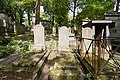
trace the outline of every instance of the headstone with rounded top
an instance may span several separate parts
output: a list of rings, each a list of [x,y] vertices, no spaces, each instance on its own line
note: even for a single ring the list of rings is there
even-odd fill
[[[44,27],[40,24],[42,23],[39,24],[35,26],[34,27],[34,49],[37,50],[45,50],[45,44],[44,31]]]
[[[66,27],[64,26],[60,28],[59,31],[59,36],[58,49],[60,51],[69,51],[69,29]]]

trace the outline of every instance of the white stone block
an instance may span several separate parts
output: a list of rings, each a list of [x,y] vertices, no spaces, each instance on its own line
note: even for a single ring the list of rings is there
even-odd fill
[[[66,27],[64,26],[60,28],[59,31],[59,36],[58,49],[60,51],[69,51],[69,29]]]
[[[44,32],[44,28],[41,24],[37,24],[39,25],[34,26],[34,49],[39,50],[45,50],[45,40],[44,35],[45,37]]]

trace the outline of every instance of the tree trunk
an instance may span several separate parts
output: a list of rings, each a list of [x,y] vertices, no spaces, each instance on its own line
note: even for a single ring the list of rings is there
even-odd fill
[[[74,4],[73,13],[73,25],[74,27],[75,19],[75,13],[77,2],[76,4],[77,0],[74,0]]]
[[[117,0],[116,8],[116,12],[118,12],[119,8],[119,6],[120,0]]]
[[[30,14],[28,10],[28,24],[31,25],[30,20]]]
[[[74,0],[74,5],[73,16],[73,22],[75,22],[75,14],[76,6],[77,2],[76,4],[77,0]]]
[[[40,0],[36,0],[35,12],[36,12],[35,24],[39,24],[40,20]]]
[[[52,16],[52,26],[54,26],[54,16]]]
[[[20,24],[22,24],[23,13],[21,11],[20,16]]]

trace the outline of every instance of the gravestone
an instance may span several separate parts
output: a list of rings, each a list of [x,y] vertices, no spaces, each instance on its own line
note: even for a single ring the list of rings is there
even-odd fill
[[[82,29],[82,38],[84,38],[93,39],[95,34],[94,31],[95,33],[94,28],[93,26],[93,28],[87,27],[83,28]],[[84,39],[83,50],[83,52],[86,52],[86,49],[87,51],[91,43],[91,40]],[[90,47],[89,52],[92,52],[92,47]]]
[[[56,34],[56,28],[54,27],[53,26],[52,31],[53,36],[57,35]]]
[[[34,49],[37,50],[45,50],[45,44],[44,31],[44,27],[40,24],[42,23],[39,24],[35,26],[34,27]]]
[[[8,15],[3,12],[0,12],[0,35],[5,36],[9,35],[8,34],[8,25],[9,19]]]
[[[75,49],[76,47],[76,43],[75,34],[70,32],[69,37],[69,44],[71,49]]]
[[[61,51],[69,51],[69,29],[66,27],[64,26],[60,28],[59,31],[59,37],[58,50]]]

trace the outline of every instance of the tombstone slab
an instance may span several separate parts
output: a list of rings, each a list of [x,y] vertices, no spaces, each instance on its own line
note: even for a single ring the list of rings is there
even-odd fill
[[[52,31],[53,36],[57,35],[56,34],[56,28],[54,27],[53,26]]]
[[[92,29],[88,27],[84,28],[82,28],[82,38],[84,38],[93,39],[95,34],[94,31],[95,33],[94,28],[93,26]],[[84,48],[83,46],[83,52],[86,52],[86,49],[87,51],[92,41],[90,40],[84,39],[84,46],[83,44]],[[92,47],[90,47],[89,52],[92,52]]]
[[[44,28],[41,24],[37,24],[39,25],[34,26],[34,49],[37,50],[45,50],[45,43],[44,32]]]
[[[60,51],[69,51],[69,29],[66,27],[64,26],[60,28],[59,31],[59,36],[58,49]]]

